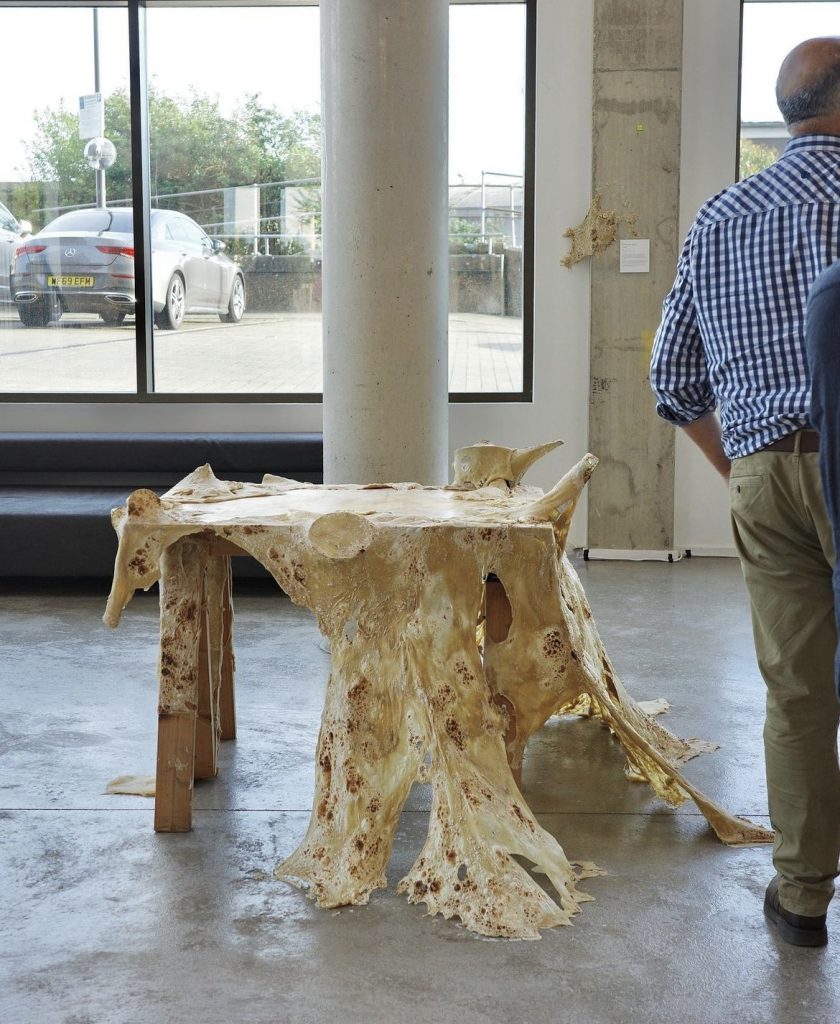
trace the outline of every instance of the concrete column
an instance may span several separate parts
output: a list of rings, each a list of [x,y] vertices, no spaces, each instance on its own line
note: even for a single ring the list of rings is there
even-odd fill
[[[591,292],[590,448],[602,461],[589,486],[588,547],[597,548],[663,550],[673,547],[674,497],[674,430],[657,418],[648,381],[649,348],[660,317],[662,300],[673,280],[680,242],[678,235],[682,34],[682,0],[595,0],[593,111],[593,190],[603,194],[603,208],[636,213],[639,236],[650,239],[650,273],[620,274],[618,243],[592,261]]]
[[[447,219],[448,0],[321,0],[323,110],[323,187],[324,481],[362,483],[409,480],[434,485],[448,480],[448,403],[447,374],[448,264]]]

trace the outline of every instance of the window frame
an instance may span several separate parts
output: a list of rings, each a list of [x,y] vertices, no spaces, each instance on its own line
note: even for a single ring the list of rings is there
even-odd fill
[[[129,81],[132,157],[132,199],[134,215],[135,280],[136,284],[135,341],[136,391],[126,392],[6,392],[0,391],[0,402],[8,404],[111,404],[143,406],[181,404],[323,404],[323,393],[249,392],[163,392],[155,390],[153,318],[151,287],[150,163],[148,121],[148,81],[146,59],[146,13],[148,9],[195,5],[181,0],[41,0],[37,7],[125,9],[128,20]],[[533,403],[534,216],[536,49],[537,0],[449,0],[450,4],[485,6],[497,3],[521,3],[525,8],[525,139],[523,196],[522,333],[523,354],[522,390],[513,392],[449,392],[449,403]],[[317,0],[202,0],[202,6],[318,6]],[[0,14],[7,8],[36,8],[31,0],[0,0]]]

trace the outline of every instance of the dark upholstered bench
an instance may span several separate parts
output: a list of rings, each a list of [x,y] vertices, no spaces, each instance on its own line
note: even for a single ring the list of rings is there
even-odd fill
[[[40,577],[111,576],[117,544],[110,520],[110,509],[123,504],[131,491],[145,486],[161,494],[197,467],[208,462],[219,479],[258,482],[266,472],[312,483],[322,481],[323,450],[321,433],[164,434],[160,433],[108,434],[80,433],[4,433],[0,433],[0,577]],[[237,575],[259,575],[265,572],[251,559],[235,559]]]

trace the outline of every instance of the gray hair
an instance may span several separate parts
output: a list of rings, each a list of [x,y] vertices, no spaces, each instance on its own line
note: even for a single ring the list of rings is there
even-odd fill
[[[776,93],[777,103],[786,124],[791,125],[804,121],[835,113],[840,113],[840,59],[810,83],[784,96],[780,95],[778,88]]]

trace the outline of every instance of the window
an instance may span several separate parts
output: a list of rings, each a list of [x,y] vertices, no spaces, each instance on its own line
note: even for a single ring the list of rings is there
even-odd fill
[[[321,388],[321,268],[320,203],[320,123],[319,18],[316,4],[149,3],[138,13],[135,1],[58,4],[46,20],[41,5],[0,2],[0,30],[5,38],[36,40],[41,74],[32,76],[31,48],[13,48],[0,67],[6,143],[0,150],[0,199],[8,207],[9,221],[0,214],[0,390],[5,400],[232,401],[264,400],[319,401]],[[528,399],[531,391],[531,184],[533,149],[533,44],[535,0],[452,4],[450,18],[450,391],[455,400]],[[145,73],[129,72],[129,40],[146,54]],[[131,145],[147,125],[148,167]],[[134,239],[135,218],[146,217],[147,244]],[[151,296],[150,314],[134,315],[146,292]]]
[[[743,9],[739,173],[740,178],[757,172],[777,159],[790,137],[775,101],[775,83],[780,66],[787,53],[800,42],[812,37],[836,35],[840,16],[840,2],[812,2],[805,0],[790,2],[765,2],[761,0],[744,0]]]
[[[0,199],[11,215],[0,222],[0,390],[14,397],[34,392],[48,395],[133,394],[136,385],[134,332],[114,329],[123,302],[133,293],[133,270],[128,257],[102,251],[107,244],[129,246],[133,228],[130,215],[109,204],[132,194],[132,156],[128,126],[133,113],[127,88],[129,61],[126,10],[69,6],[64,9],[0,8],[0,35],[6,43],[1,67],[3,144],[0,148]],[[110,208],[97,210],[97,175],[84,156],[89,139],[100,134],[99,111],[91,101],[96,91],[114,98],[104,112],[104,131],[115,143],[114,158],[106,173],[108,193],[98,198]],[[80,97],[86,97],[88,124],[81,117]]]

